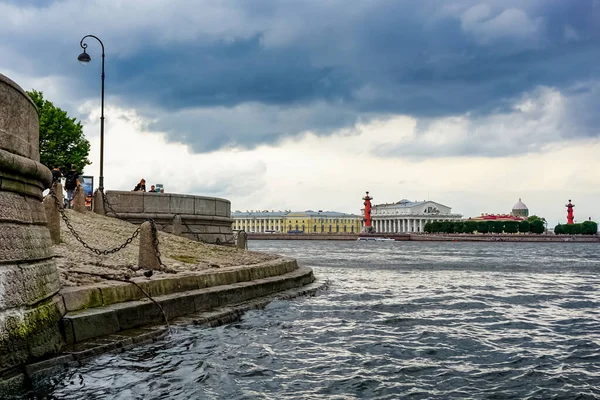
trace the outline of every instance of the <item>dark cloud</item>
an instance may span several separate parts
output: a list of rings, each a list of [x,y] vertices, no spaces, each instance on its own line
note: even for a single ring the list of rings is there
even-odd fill
[[[248,2],[240,0],[218,3],[198,3],[188,11],[182,2],[164,3],[164,15],[154,6],[140,2],[135,22],[123,29],[132,15],[120,15],[120,7],[105,5],[115,15],[105,30],[107,53],[107,88],[112,100],[123,106],[135,107],[145,116],[157,122],[150,127],[168,132],[171,139],[188,143],[197,151],[208,151],[227,146],[250,147],[308,130],[323,134],[355,124],[357,120],[392,114],[407,114],[426,119],[465,114],[480,116],[509,111],[516,99],[542,85],[568,91],[582,82],[594,82],[600,78],[599,59],[598,7],[593,0],[571,1],[528,1],[510,0],[488,1],[362,1]],[[22,45],[46,60],[42,63],[25,62],[22,69],[37,76],[45,74],[73,76],[82,98],[96,97],[99,83],[82,73],[71,60],[78,54],[78,35],[70,31],[68,41],[63,30],[47,27],[30,34],[14,29],[11,51]],[[581,118],[590,124],[578,124],[579,135],[593,135],[593,118]],[[197,15],[209,14],[219,8],[216,19],[196,21]],[[37,23],[42,23],[52,6],[39,11]],[[597,103],[598,92],[585,93],[586,99]],[[97,62],[99,50],[90,42],[90,52]],[[88,10],[80,22],[84,24],[95,14]],[[102,28],[95,19],[90,27]]]

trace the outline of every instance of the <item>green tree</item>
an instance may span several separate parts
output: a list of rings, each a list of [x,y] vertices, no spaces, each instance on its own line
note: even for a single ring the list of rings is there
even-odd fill
[[[564,226],[560,224],[557,224],[554,229],[554,233],[557,235],[562,234],[566,233],[565,232]]]
[[[441,225],[439,221],[433,221],[431,225],[431,232],[434,233],[439,233],[441,230]]]
[[[489,226],[487,222],[490,222],[488,221],[479,221],[477,224],[477,231],[480,233],[484,234],[489,232]]]
[[[544,226],[544,222],[540,219],[536,219],[538,220],[534,220],[530,225],[532,234],[533,233],[540,234],[544,232],[545,230]]]
[[[428,233],[432,233],[432,222],[427,222],[424,226],[424,232]]]
[[[440,231],[443,233],[453,233],[453,227],[451,222],[449,221],[441,221],[440,226]]]
[[[524,220],[519,223],[519,232],[524,233],[530,233],[530,225],[529,221],[525,220]]]
[[[488,231],[491,233],[502,233],[503,231],[504,226],[504,222],[500,221],[487,221],[488,223]]]
[[[519,229],[519,222],[515,221],[508,221],[504,223],[504,231],[507,233],[517,233]]]
[[[453,229],[455,233],[464,233],[465,231],[465,225],[463,222],[457,221],[453,223]]]
[[[478,230],[478,225],[477,221],[466,221],[465,224],[465,233],[469,233],[471,234]]]
[[[66,112],[56,106],[51,102],[43,98],[43,93],[35,90],[27,92],[39,110],[39,138],[40,162],[50,168],[59,167],[65,170],[69,170],[73,164],[76,170],[82,172],[85,166],[91,164],[88,158],[90,147],[89,141],[84,137],[81,123],[74,118],[69,118]]]
[[[546,219],[544,217],[540,217],[536,215],[532,215],[527,218],[527,220],[530,224],[535,221],[538,220],[540,220],[544,223],[542,224],[546,224]]]
[[[598,232],[598,226],[596,222],[592,221],[584,221],[582,224],[582,234],[591,235],[597,234]]]

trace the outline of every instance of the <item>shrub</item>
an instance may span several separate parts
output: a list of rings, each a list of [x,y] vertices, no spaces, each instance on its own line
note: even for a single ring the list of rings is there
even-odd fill
[[[477,223],[477,231],[484,234],[489,232],[489,227],[487,221],[480,221],[478,222]]]
[[[519,232],[524,233],[529,233],[530,231],[530,225],[529,221],[525,220],[519,223]]]
[[[544,226],[544,222],[541,220],[535,220],[530,224],[531,232],[533,233],[540,234],[544,232],[545,231]]]

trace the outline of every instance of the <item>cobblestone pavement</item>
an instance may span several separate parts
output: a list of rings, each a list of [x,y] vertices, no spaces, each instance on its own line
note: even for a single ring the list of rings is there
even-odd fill
[[[127,275],[131,277],[142,275],[144,270],[138,270],[139,238],[134,239],[130,245],[114,254],[108,255],[97,255],[84,247],[73,237],[61,219],[61,243],[53,246],[54,258],[60,273],[62,286],[73,286],[84,285],[103,281],[103,278],[77,273],[78,271],[112,275],[123,278]],[[201,243],[159,231],[159,249],[162,255],[162,261],[166,266],[179,272],[222,268],[240,265],[250,265],[281,257],[273,254],[252,252],[231,247]],[[73,227],[89,246],[103,250],[120,246],[136,230],[137,226],[124,221],[88,212],[83,214],[70,210],[65,210]]]

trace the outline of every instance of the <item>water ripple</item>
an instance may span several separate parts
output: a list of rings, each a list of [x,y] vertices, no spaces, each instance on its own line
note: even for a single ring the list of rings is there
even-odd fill
[[[479,398],[549,399],[554,398],[584,399],[600,397],[600,262],[595,244],[457,243],[346,243],[304,242],[250,242],[252,248],[297,257],[303,264],[314,267],[317,275],[333,280],[331,289],[317,297],[274,302],[262,310],[249,311],[240,321],[217,328],[182,326],[169,338],[153,344],[137,347],[123,354],[101,356],[80,367],[36,383],[36,390],[28,396],[79,400],[87,398],[138,399],[234,398],[239,399],[295,399],[412,398],[416,399]]]

